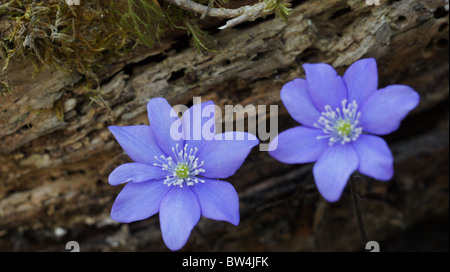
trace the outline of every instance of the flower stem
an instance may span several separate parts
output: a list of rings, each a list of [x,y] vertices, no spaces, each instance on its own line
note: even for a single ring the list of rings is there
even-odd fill
[[[356,184],[356,178],[353,174],[350,180],[350,187],[353,200],[353,204],[355,213],[357,219],[358,225],[362,240],[364,244],[365,245],[368,241],[367,234],[365,230],[363,219],[361,211],[360,200]]]

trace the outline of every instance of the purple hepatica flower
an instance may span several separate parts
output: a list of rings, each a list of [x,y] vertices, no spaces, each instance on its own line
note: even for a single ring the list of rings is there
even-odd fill
[[[271,156],[284,163],[308,163],[315,162],[313,172],[317,188],[323,197],[330,202],[334,202],[339,199],[351,174],[356,170],[363,174],[382,181],[390,180],[393,176],[393,157],[387,144],[382,138],[373,135],[385,135],[397,130],[401,122],[411,110],[419,104],[420,96],[411,88],[404,85],[391,85],[377,91],[378,79],[376,61],[370,58],[357,61],[349,67],[343,78],[337,75],[336,71],[329,64],[305,64],[306,79],[296,79],[283,86],[280,96],[289,113],[295,120],[303,125],[282,132],[271,142],[278,143],[277,149],[270,152]]]
[[[110,174],[109,182],[112,186],[128,182],[118,196],[112,208],[111,219],[125,223],[145,219],[159,212],[161,230],[164,242],[172,250],[177,250],[183,247],[189,238],[191,231],[200,219],[200,215],[211,219],[227,221],[234,225],[239,224],[239,199],[234,187],[229,183],[215,178],[226,178],[234,174],[240,167],[253,147],[260,142],[253,135],[242,132],[227,132],[215,135],[214,123],[207,120],[214,120],[214,103],[210,101],[192,106],[183,115],[181,120],[164,98],[152,98],[147,106],[150,125],[122,126],[110,126],[109,128],[121,146],[134,162],[121,165]],[[202,139],[196,140],[194,134],[208,124],[211,130],[202,130],[214,135],[208,140]],[[173,126],[177,124],[182,128],[182,138],[175,140]],[[210,117],[205,119],[205,111]],[[228,139],[245,139],[243,140],[221,140]]]

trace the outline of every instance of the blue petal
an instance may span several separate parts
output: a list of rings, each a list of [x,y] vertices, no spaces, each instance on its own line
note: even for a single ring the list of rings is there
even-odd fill
[[[168,175],[169,173],[160,167],[155,166],[146,164],[138,163],[127,163],[119,166],[113,170],[109,176],[108,180],[111,185],[117,185],[128,182],[137,182],[135,183],[161,178]]]
[[[225,181],[203,178],[202,179],[206,182],[193,185],[195,186],[190,187],[197,197],[201,207],[201,212],[203,216],[211,219],[230,222],[232,224],[238,226],[240,218],[239,213],[239,200],[237,192],[231,184]]]
[[[186,187],[181,188],[176,186],[165,196],[161,203],[159,216],[162,235],[164,241],[168,248],[174,251],[180,249],[184,246],[188,239],[192,230],[198,222],[200,218],[200,206],[196,196],[191,190],[190,188]]]
[[[383,89],[377,91],[362,105],[360,110],[361,114],[360,121],[360,125],[363,129],[364,132],[380,135],[388,134],[398,129],[402,120],[406,117],[408,113],[418,105],[420,100],[418,93],[408,86],[402,85],[391,85]]]
[[[226,178],[234,174],[240,167],[254,146],[258,145],[259,141],[254,135],[248,133],[237,131],[232,132],[226,132],[221,134],[217,134],[212,140],[207,143],[199,154],[198,157],[200,161],[204,161],[204,165],[200,168],[207,170],[200,175],[210,178]]]
[[[317,136],[323,135],[321,130],[302,126],[298,127],[295,127],[282,132],[271,141],[269,148],[269,154],[280,162],[291,164],[298,163],[308,163],[316,161],[328,147],[328,140],[324,139],[317,140]]]
[[[283,86],[280,95],[284,105],[293,119],[302,124],[310,127],[314,127],[314,123],[317,122],[321,115],[313,103],[308,93],[306,80],[302,79],[294,79]]]
[[[327,149],[318,160],[313,169],[316,186],[321,194],[327,201],[332,202],[338,201],[351,175],[358,167],[358,156],[354,148],[349,144],[342,145],[337,143]]]
[[[361,134],[356,142],[351,142],[358,154],[359,160],[359,172],[366,175],[381,181],[386,181],[390,180],[393,176],[393,157],[391,152],[386,142],[381,138],[373,135]]]
[[[318,64],[304,64],[303,66],[306,74],[307,88],[310,97],[317,109],[321,112],[325,111],[325,106],[329,104],[333,109],[337,108],[341,108],[342,104],[341,105],[342,100],[347,99],[347,90],[343,79],[336,72],[332,66],[324,63],[320,63]]]
[[[108,127],[115,137],[123,149],[133,161],[152,165],[155,161],[153,156],[159,156],[164,154],[156,143],[151,130],[150,126],[142,125],[137,125],[135,126],[110,126]]]
[[[163,180],[155,180],[151,181],[138,183],[131,182],[127,183],[117,197],[113,205],[111,212],[111,218],[116,221],[126,223],[145,219],[157,213],[159,209],[162,200],[167,193],[173,188],[163,184]]]
[[[358,60],[354,63],[348,68],[343,77],[347,87],[348,95],[348,101],[351,103],[354,99],[358,105],[362,105],[378,88],[378,76],[376,60],[372,58]]]
[[[184,146],[184,140],[180,137],[179,139],[171,133],[171,128],[177,128],[176,124],[179,119],[177,114],[169,104],[166,99],[162,98],[153,98],[147,103],[148,117],[150,122],[150,126],[152,130],[154,137],[161,150],[165,152],[165,154],[169,156],[173,155],[172,151],[172,147],[176,147],[177,142],[181,148]]]
[[[208,101],[203,103],[194,105],[187,110],[183,114],[182,120],[183,132],[183,137],[185,141],[189,148],[193,148],[197,147],[199,152],[207,142],[207,140],[212,140],[215,134],[215,106],[212,101]]]

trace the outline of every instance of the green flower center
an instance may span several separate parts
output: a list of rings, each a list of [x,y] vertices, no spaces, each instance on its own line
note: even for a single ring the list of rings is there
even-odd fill
[[[179,178],[183,179],[188,177],[190,173],[188,165],[184,163],[179,163],[176,168],[175,171],[176,176]]]
[[[334,109],[329,105],[325,105],[325,111],[321,113],[321,115],[318,120],[314,125],[317,128],[321,129],[324,134],[317,136],[317,139],[329,139],[329,144],[330,146],[339,141],[343,145],[352,141],[356,141],[362,132],[362,127],[359,126],[359,119],[361,114],[358,110],[358,106],[355,100],[349,104],[345,98],[341,103],[342,106]]]
[[[348,136],[352,131],[352,127],[351,123],[347,120],[341,120],[337,122],[336,129],[340,136]]]
[[[169,156],[161,155],[160,157],[154,156],[155,160],[159,162],[152,165],[160,167],[164,170],[168,172],[163,183],[169,186],[174,186],[179,185],[182,189],[183,185],[192,186],[197,183],[204,183],[205,181],[197,176],[198,175],[205,172],[205,169],[201,168],[204,163],[204,161],[199,162],[199,158],[195,156],[198,150],[197,147],[188,149],[188,145],[186,143],[183,148],[184,149],[179,150],[179,145],[178,143],[172,149],[173,156]]]

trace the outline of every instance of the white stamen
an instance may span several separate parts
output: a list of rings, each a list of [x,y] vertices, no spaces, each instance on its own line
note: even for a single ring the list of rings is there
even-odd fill
[[[199,159],[195,155],[199,149],[197,147],[188,149],[188,144],[184,144],[186,145],[180,151],[178,142],[175,147],[172,147],[173,158],[170,156],[166,157],[162,155],[158,158],[157,156],[153,157],[160,163],[155,163],[152,165],[160,167],[164,170],[169,172],[169,175],[166,176],[163,183],[169,186],[176,185],[183,189],[183,185],[192,186],[199,182],[204,183],[204,180],[196,177],[199,174],[204,173],[206,169],[200,168],[204,163],[204,160],[199,163]]]
[[[351,103],[347,103],[346,99],[341,101],[342,108],[337,108],[333,111],[330,105],[325,105],[325,111],[320,114],[322,115],[314,125],[317,128],[322,130],[325,135],[320,135],[315,138],[319,140],[328,138],[330,146],[339,141],[343,145],[352,141],[356,141],[359,136],[362,132],[362,128],[358,126],[361,114],[358,110],[358,106],[355,100]]]

